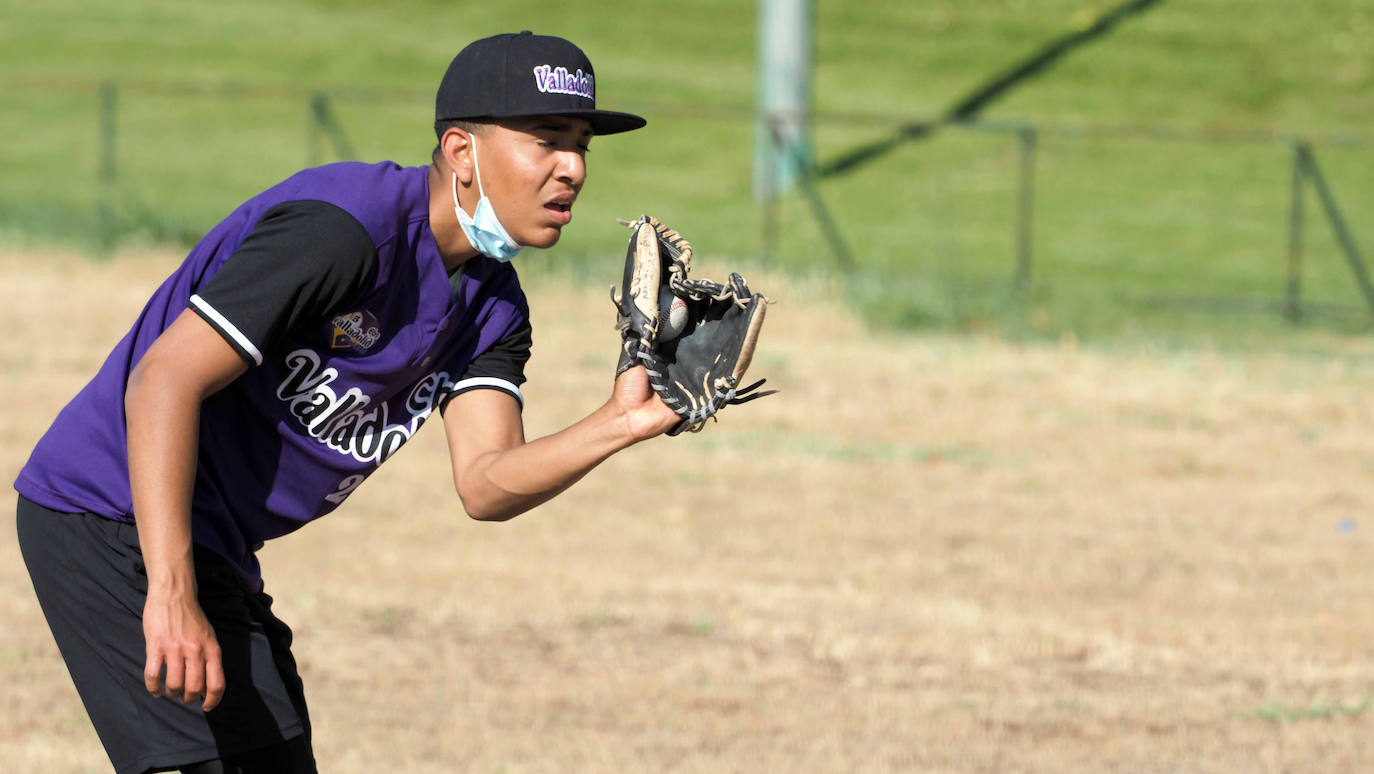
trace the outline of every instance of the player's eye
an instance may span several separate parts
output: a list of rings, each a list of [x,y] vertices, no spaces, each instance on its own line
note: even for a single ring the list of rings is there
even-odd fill
[[[580,154],[584,155],[590,152],[589,144],[581,143],[570,143],[560,140],[540,139],[538,143],[539,147],[546,149],[555,150],[562,148],[566,148],[574,150]]]

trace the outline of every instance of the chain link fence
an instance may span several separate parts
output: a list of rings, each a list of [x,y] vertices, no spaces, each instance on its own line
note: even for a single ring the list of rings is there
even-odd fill
[[[1299,136],[1279,131],[1103,126],[981,120],[951,123],[859,171],[809,176],[797,190],[759,206],[748,196],[749,148],[743,143],[657,134],[652,154],[611,156],[611,171],[633,165],[610,185],[634,190],[633,197],[723,225],[704,244],[728,242],[737,256],[786,271],[838,273],[852,279],[855,298],[885,323],[976,327],[1015,308],[1019,325],[1056,330],[1078,328],[1091,318],[1166,314],[1263,317],[1297,322],[1324,317],[1361,329],[1374,319],[1374,293],[1360,236],[1374,196],[1363,183],[1374,173],[1374,137],[1335,134]],[[103,82],[51,89],[32,84],[29,98],[74,115],[71,121],[7,154],[7,184],[0,192],[0,226],[20,238],[77,240],[99,255],[139,242],[192,243],[239,201],[306,164],[400,156],[424,163],[430,141],[419,131],[397,152],[395,127],[427,112],[428,94],[294,91],[230,85],[191,87]],[[817,115],[818,154],[822,157],[894,123],[892,117]],[[685,107],[657,105],[654,114],[692,121],[715,137],[749,137],[755,117],[742,110],[705,115]],[[693,179],[695,158],[710,158],[723,181]],[[683,193],[684,180],[704,188]],[[50,184],[65,175],[77,185]]]

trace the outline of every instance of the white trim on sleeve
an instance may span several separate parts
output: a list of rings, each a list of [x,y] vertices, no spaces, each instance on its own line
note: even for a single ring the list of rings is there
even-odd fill
[[[258,366],[262,365],[263,358],[261,353],[252,342],[242,332],[201,297],[197,294],[191,296],[189,301],[213,323],[223,335],[227,337],[242,351],[249,355]]]
[[[470,377],[459,381],[455,383],[450,393],[454,395],[474,389],[497,389],[511,394],[523,407],[524,403],[522,393],[517,385],[507,380],[493,377]]]

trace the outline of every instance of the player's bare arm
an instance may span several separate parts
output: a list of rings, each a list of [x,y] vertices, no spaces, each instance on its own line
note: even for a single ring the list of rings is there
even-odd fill
[[[189,704],[202,696],[204,710],[214,709],[222,697],[225,685],[216,635],[198,604],[192,552],[190,504],[197,456],[197,442],[201,402],[245,371],[245,363],[220,335],[193,312],[185,311],[154,343],[130,375],[125,401],[130,474],[138,531],[149,585],[143,620],[147,649],[144,677],[148,692],[179,698]]]
[[[493,390],[477,390],[459,394],[449,404],[444,414],[455,486],[469,516],[482,520],[507,520],[537,506],[565,490],[608,457],[640,441],[664,433],[678,421],[677,414],[652,392],[643,368],[633,368],[617,378],[610,398],[587,417],[557,433],[526,443],[518,404],[511,395]]]

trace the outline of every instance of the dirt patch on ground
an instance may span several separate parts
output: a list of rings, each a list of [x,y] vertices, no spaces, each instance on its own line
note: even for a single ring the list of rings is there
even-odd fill
[[[1374,767],[1374,563],[1370,562],[1374,408],[1367,396],[1374,347],[1348,341],[1315,355],[1112,352],[941,336],[868,335],[814,287],[774,277],[750,278],[777,297],[754,371],[782,389],[781,395],[734,409],[700,435],[648,442],[612,459],[554,502],[504,525],[470,522],[452,494],[441,428],[423,432],[336,514],[264,550],[265,575],[281,616],[295,627],[322,771],[811,771],[1109,772],[1358,771]],[[88,378],[179,255],[127,255],[99,264],[69,254],[0,253],[9,344],[0,355],[7,400],[0,412],[0,471],[10,482],[54,414]],[[105,771],[107,765],[41,618],[9,528],[0,537],[0,764],[5,771]],[[615,345],[605,293],[538,278],[530,284],[537,333],[525,414],[530,437],[553,431],[595,408],[607,395]]]

